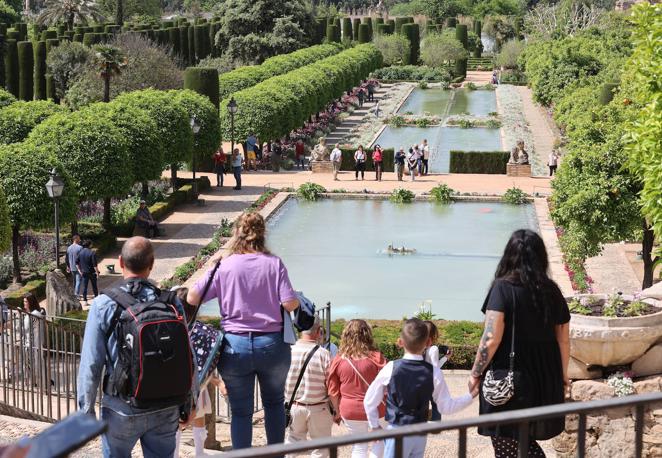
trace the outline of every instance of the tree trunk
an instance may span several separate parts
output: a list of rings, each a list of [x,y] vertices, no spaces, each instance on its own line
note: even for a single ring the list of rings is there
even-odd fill
[[[124,13],[123,10],[123,0],[117,0],[116,7],[116,11],[115,20],[116,24],[122,26],[123,24],[123,17]]]
[[[18,247],[20,235],[19,232],[19,227],[13,224],[12,229],[12,247],[13,269],[13,279],[14,283],[19,283],[22,281],[20,268],[19,255],[19,251]]]
[[[111,199],[110,197],[106,197],[103,201],[103,227],[106,229],[110,229],[111,225]]]
[[[110,102],[110,75],[107,71],[106,73],[103,78],[104,78],[104,91],[103,102],[107,103]]]
[[[149,193],[148,182],[146,181],[142,181],[144,182],[141,182],[142,189],[141,194],[142,199],[146,200]]]
[[[78,234],[78,223],[77,218],[78,217],[74,216],[74,220],[71,223],[71,231],[72,237],[74,234]]]
[[[652,254],[655,238],[655,236],[651,226],[644,220],[642,225],[643,229],[642,250],[642,257],[644,265],[644,276],[642,284],[642,289],[650,288],[653,285],[654,269],[657,258],[653,259]]]
[[[177,178],[177,164],[173,164],[175,163],[171,164],[171,185],[173,189],[173,191],[176,190]]]

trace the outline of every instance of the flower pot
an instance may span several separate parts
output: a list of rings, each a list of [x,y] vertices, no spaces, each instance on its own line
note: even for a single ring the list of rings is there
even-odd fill
[[[612,366],[631,363],[640,357],[654,344],[662,341],[662,302],[654,299],[644,299],[643,301],[657,307],[660,311],[652,314],[635,317],[606,317],[571,314],[570,329],[570,355],[576,359],[587,365]],[[590,294],[573,296],[576,298],[589,297],[607,300],[608,295]],[[627,301],[635,300],[632,296],[623,295],[623,299]],[[568,301],[574,299],[569,296]]]

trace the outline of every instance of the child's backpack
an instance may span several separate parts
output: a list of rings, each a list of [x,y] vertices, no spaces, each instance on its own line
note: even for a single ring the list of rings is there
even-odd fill
[[[174,292],[162,292],[155,288],[156,300],[140,302],[130,294],[119,288],[114,288],[103,293],[117,303],[117,308],[106,336],[108,338],[115,332],[117,340],[118,359],[112,374],[106,382],[105,390],[108,394],[122,398],[137,408],[150,409],[181,405],[186,402],[191,390],[194,368],[186,320],[174,305],[176,297]]]

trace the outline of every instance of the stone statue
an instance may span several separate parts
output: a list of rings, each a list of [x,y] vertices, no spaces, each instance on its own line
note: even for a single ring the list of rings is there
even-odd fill
[[[318,144],[314,147],[311,153],[311,161],[315,162],[316,161],[330,161],[330,152],[326,144],[326,137],[321,137]]]
[[[510,156],[508,162],[510,164],[515,164],[519,163],[519,156],[518,149],[517,147],[513,147],[511,151]]]
[[[518,140],[517,145],[518,155],[517,162],[520,164],[524,165],[529,164],[529,159],[528,154],[526,151],[524,141],[520,140]]]

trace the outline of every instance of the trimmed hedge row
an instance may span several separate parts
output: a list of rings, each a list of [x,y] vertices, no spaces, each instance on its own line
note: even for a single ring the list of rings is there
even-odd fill
[[[341,170],[344,171],[353,171],[355,167],[354,155],[357,148],[341,148],[342,155]],[[394,157],[395,151],[391,148],[383,150],[383,167],[385,172],[392,172],[395,170],[394,165]],[[366,171],[374,171],[374,164],[372,160],[372,153],[373,149],[369,148],[364,148],[367,157],[366,166]]]
[[[235,120],[235,138],[244,138],[252,131],[260,138],[265,140],[283,137],[293,130],[300,127],[313,115],[323,109],[326,105],[357,84],[371,72],[382,65],[382,55],[373,44],[363,44],[285,74],[268,79],[256,85],[233,94],[239,108]],[[224,138],[229,138],[230,130],[230,117],[226,110],[221,110],[221,126]],[[226,106],[229,102],[229,97],[221,102],[221,106]]]
[[[228,97],[233,93],[246,89],[270,78],[284,74],[323,59],[339,53],[343,49],[336,44],[324,44],[306,48],[287,54],[272,57],[264,61],[261,65],[241,67],[232,71],[225,73],[219,77],[220,93],[220,98],[224,99]]]
[[[449,173],[480,174],[506,174],[506,166],[511,153],[498,151],[492,152],[477,152],[455,151],[450,151],[450,162]]]

